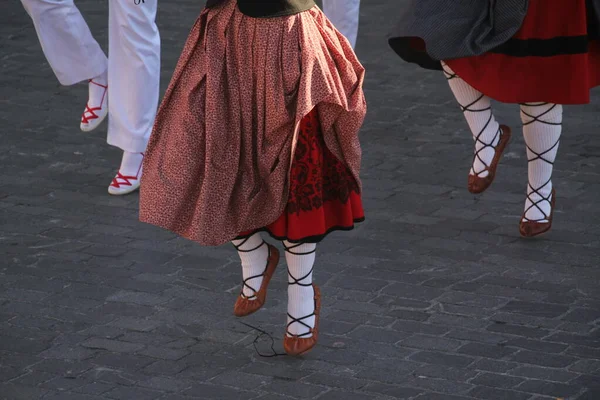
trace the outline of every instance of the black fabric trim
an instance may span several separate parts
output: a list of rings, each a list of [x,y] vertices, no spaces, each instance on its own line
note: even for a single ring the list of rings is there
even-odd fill
[[[388,43],[392,49],[396,52],[396,54],[406,62],[416,64],[425,69],[438,71],[442,71],[443,69],[440,61],[434,59],[425,51],[421,51],[414,49],[411,45],[412,37],[393,37],[388,40]]]
[[[491,50],[490,53],[500,54],[513,57],[549,57],[565,55],[586,54],[589,49],[589,39],[587,35],[579,36],[557,37],[549,39],[517,39],[513,38],[501,45]]]
[[[253,231],[248,235],[243,236],[239,236],[232,240],[242,240],[247,238],[257,233],[261,232],[261,233],[265,232],[269,234],[274,240],[281,241],[287,241],[291,243],[296,243],[300,244],[307,243],[318,243],[322,241],[326,236],[335,231],[351,231],[355,228],[355,225],[350,226],[339,226],[333,227],[321,235],[317,235],[304,238],[300,239],[292,240],[286,237],[279,237],[275,235],[267,228],[261,228]],[[360,223],[365,221],[365,217],[361,218],[354,219],[354,224]]]
[[[586,0],[587,25],[587,29],[588,37],[592,40],[600,40],[600,11],[598,8],[598,0]]]
[[[269,18],[285,16],[297,14],[301,12],[306,11],[316,6],[314,0],[273,0],[269,1],[245,0],[238,0],[238,9],[245,15],[255,18]]]

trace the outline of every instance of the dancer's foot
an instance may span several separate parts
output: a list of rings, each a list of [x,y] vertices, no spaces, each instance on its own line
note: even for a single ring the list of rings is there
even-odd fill
[[[264,305],[266,298],[268,285],[274,273],[279,261],[280,256],[278,249],[270,245],[263,241],[259,234],[255,234],[247,239],[233,242],[242,260],[242,267],[244,278],[241,291],[234,306],[234,315],[241,317],[249,315],[257,311]]]
[[[292,243],[284,241],[288,271],[288,309],[286,333],[284,340],[284,350],[291,355],[299,355],[307,352],[316,345],[318,329],[318,318],[320,310],[320,291],[312,282],[312,274],[315,260],[316,244],[312,243]]]
[[[511,129],[505,125],[499,125],[498,138],[495,138],[492,144],[483,143],[475,153],[475,159],[468,178],[468,189],[471,193],[478,194],[486,190],[493,182],[495,178],[496,171],[498,164],[511,137]],[[489,158],[485,160],[481,157],[481,152],[491,149],[493,156],[490,162]],[[481,169],[476,172],[476,164],[480,164]]]
[[[486,190],[494,180],[497,166],[503,152],[510,139],[511,131],[507,126],[499,125],[492,112],[491,99],[471,86],[457,75],[446,63],[442,62],[443,72],[459,104],[471,131],[474,141],[474,153],[472,165],[468,177],[468,190],[472,193],[480,193]]]
[[[119,171],[109,186],[108,189],[109,194],[114,195],[123,195],[131,193],[139,189],[142,172],[144,153],[132,153],[124,151],[121,165]]]
[[[525,210],[519,228],[520,234],[524,237],[532,237],[540,235],[550,230],[552,226],[553,217],[556,200],[556,191],[552,188],[551,192],[547,195],[542,194],[541,191],[531,191],[527,196]],[[531,186],[528,187],[532,190]]]
[[[85,111],[83,113],[81,119],[80,129],[85,132],[89,132],[97,128],[106,117],[108,113],[108,87],[106,71],[105,73],[97,77],[90,79],[88,84],[89,96]]]
[[[523,216],[519,228],[521,235],[525,237],[533,237],[546,232],[551,229],[556,198],[556,192],[552,184],[553,165],[558,151],[562,129],[562,106],[550,103],[528,103],[521,105],[521,116],[523,123],[523,133],[527,149],[528,163],[528,179],[527,196]]]
[[[317,343],[318,338],[319,320],[321,305],[321,295],[320,290],[316,285],[312,284],[311,286],[313,294],[308,300],[312,302],[314,311],[310,314],[296,318],[288,313],[288,322],[283,343],[284,349],[288,355],[297,356],[304,354],[314,348]]]

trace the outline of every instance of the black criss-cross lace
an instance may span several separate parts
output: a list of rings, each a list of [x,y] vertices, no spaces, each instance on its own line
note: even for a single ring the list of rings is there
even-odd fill
[[[552,182],[550,177],[544,184],[536,188],[533,187],[529,181],[528,184],[527,198],[531,204],[525,210],[523,218],[524,222],[538,222],[549,221],[550,216],[540,207],[540,204],[544,202],[548,202],[552,209],[552,200],[553,192],[551,191],[547,196],[543,196],[540,191]],[[526,126],[537,122],[548,125],[561,126],[562,122],[557,123],[547,121],[540,119],[556,108],[558,104],[554,104],[549,109],[536,116],[525,112],[521,106],[521,112],[532,120],[529,121],[522,124]],[[553,166],[553,162],[545,158],[546,155],[558,146],[560,142],[560,137],[550,148],[538,153],[526,144],[527,149],[535,156],[531,158],[528,157],[528,163],[540,160]],[[525,216],[532,208],[536,209],[545,217],[538,219],[530,219]],[[531,107],[542,107],[551,103],[523,103],[520,105]],[[531,196],[536,193],[540,199],[535,201]]]
[[[266,274],[269,264],[271,253],[271,249],[265,241],[263,240],[261,244],[256,247],[252,249],[246,250],[242,250],[241,247],[246,244],[250,237],[246,237],[241,243],[237,245],[233,244],[237,251],[244,253],[249,253],[254,251],[265,245],[268,246],[268,253],[267,262],[264,271],[260,274],[248,277],[243,280],[242,288],[240,296],[247,299],[252,300],[256,299],[258,291],[247,283],[249,281],[256,278],[262,277]],[[246,296],[244,293],[244,288],[250,289],[254,294],[251,296]]]
[[[289,311],[287,314],[291,321],[286,325],[286,334],[291,337],[296,338],[300,338],[311,335],[313,328],[304,321],[314,316],[316,317],[317,300],[314,299],[314,310],[311,314],[297,318],[289,314]],[[297,285],[305,287],[313,286],[312,282],[307,284],[300,281],[302,281],[312,274],[314,267],[314,263],[309,272],[302,277],[298,278],[294,277],[290,272],[288,266],[288,274],[293,282],[288,281],[288,285]],[[298,256],[308,255],[316,252],[316,245],[313,250],[306,252],[295,252],[294,250],[303,245],[303,243],[294,244],[288,247],[284,242],[285,252]],[[302,334],[297,335],[290,332],[289,330],[290,326],[295,323],[300,324],[306,327],[309,331]],[[316,293],[314,293],[313,298],[316,297]]]
[[[503,133],[502,129],[499,127],[490,144],[485,142],[481,138],[485,131],[492,121],[493,117],[491,104],[488,108],[478,109],[471,108],[474,106],[482,99],[486,96],[482,93],[477,99],[466,105],[459,104],[460,107],[463,113],[467,112],[473,112],[473,113],[489,111],[489,117],[485,124],[478,134],[475,135],[475,142],[482,144],[481,148],[475,151],[473,159],[472,168],[473,173],[478,176],[482,173],[488,171],[489,166],[480,156],[480,152],[484,151],[487,148],[491,148],[496,152],[496,147],[494,143],[500,143],[500,138]],[[443,71],[446,78],[449,81],[453,79],[459,78],[457,74],[448,70],[446,64],[442,62]],[[475,171],[475,159],[478,159],[482,164],[486,166],[484,169],[479,172]]]

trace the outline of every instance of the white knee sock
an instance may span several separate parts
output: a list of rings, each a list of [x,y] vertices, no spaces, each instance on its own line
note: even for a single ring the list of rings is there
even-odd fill
[[[125,151],[124,150],[121,165],[119,171],[125,176],[139,177],[141,171],[144,154],[142,153],[133,153]]]
[[[314,311],[315,313],[314,291],[312,284],[312,273],[315,257],[316,244],[295,244],[285,241],[284,245],[286,249],[286,259],[288,267],[288,325],[287,331],[293,335],[302,335],[301,338],[307,338],[312,336],[312,334],[305,335],[309,331],[309,327],[314,328],[315,322]],[[302,321],[300,322],[293,322],[293,317]]]
[[[102,106],[104,101],[107,100],[108,92],[107,94],[106,88],[108,84],[107,77],[107,72],[105,71],[104,73],[96,77],[92,78],[88,84],[88,91],[89,95],[88,100],[88,104],[91,108],[100,107]]]
[[[470,174],[478,176],[482,178],[489,174],[484,168],[490,165],[495,155],[495,147],[498,143],[500,138],[500,128],[493,115],[491,107],[491,99],[472,87],[453,72],[448,65],[442,63],[443,69],[451,89],[462,109],[475,141],[474,159]]]
[[[234,240],[233,243],[237,250],[241,260],[243,278],[245,283],[243,286],[243,294],[251,300],[255,299],[255,291],[258,292],[262,284],[263,276],[267,266],[269,252],[267,243],[262,238],[259,232],[247,238],[240,240]]]
[[[546,222],[551,210],[551,201],[552,184],[551,180],[553,169],[553,164],[557,154],[562,128],[562,105],[547,103],[530,103],[521,105],[521,117],[523,124],[523,133],[527,148],[528,164],[528,177],[527,198],[525,204],[525,220]]]

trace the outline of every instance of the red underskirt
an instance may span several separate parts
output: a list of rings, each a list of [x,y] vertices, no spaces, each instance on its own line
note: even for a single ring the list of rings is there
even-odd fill
[[[328,234],[337,230],[352,230],[355,224],[364,220],[364,213],[359,186],[346,166],[331,153],[325,144],[319,123],[318,114],[315,109],[301,120],[297,144],[290,174],[290,191],[286,210],[277,220],[265,227],[241,233],[237,239],[245,238],[263,230],[278,240],[286,240],[290,242],[319,242]]]
[[[445,61],[456,74],[479,91],[496,100],[509,103],[548,102],[560,104],[586,104],[590,102],[590,89],[600,85],[600,43],[594,38],[589,38],[586,53],[569,54],[570,49],[565,48],[561,55],[560,41],[551,39],[564,38],[581,38],[588,35],[588,12],[585,0],[532,0],[522,27],[513,38],[519,41],[525,41],[529,39],[539,39],[540,46],[557,46],[553,56],[517,56],[506,54],[501,51],[491,52],[478,56],[455,59]]]

